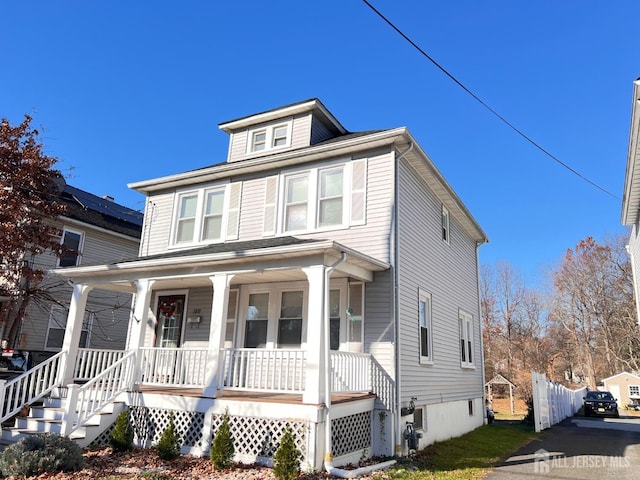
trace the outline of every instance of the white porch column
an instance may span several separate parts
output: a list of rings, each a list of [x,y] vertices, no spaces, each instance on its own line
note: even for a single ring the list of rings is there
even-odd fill
[[[217,274],[210,277],[210,279],[213,284],[213,296],[207,359],[206,367],[204,397],[215,398],[221,370],[220,359],[220,350],[223,345],[227,319],[229,286],[234,274]]]
[[[305,391],[303,395],[303,403],[314,404],[324,403],[326,399],[325,384],[325,343],[323,321],[324,323],[325,289],[325,268],[323,264],[302,269],[307,276],[309,287],[307,317],[307,340],[306,380]]]
[[[133,316],[130,327],[128,342],[127,341],[128,350],[138,350],[144,343],[147,328],[149,327],[149,311],[152,288],[155,281],[148,279],[140,279],[135,281],[136,292],[133,310]]]
[[[94,286],[84,284],[74,284],[73,289],[62,347],[62,351],[68,354],[61,359],[60,370],[62,374],[61,380],[63,385],[67,385],[73,382],[74,376],[75,364],[78,352],[79,344],[85,312],[88,295]]]

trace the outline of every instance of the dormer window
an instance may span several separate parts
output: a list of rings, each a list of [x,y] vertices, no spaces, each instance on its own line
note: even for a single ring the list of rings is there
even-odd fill
[[[266,131],[259,131],[253,133],[252,147],[251,150],[253,152],[261,151],[265,149],[266,135]]]
[[[249,131],[247,150],[248,153],[259,153],[267,151],[289,147],[291,143],[291,134],[292,120],[285,122],[274,123],[273,125],[263,126]]]

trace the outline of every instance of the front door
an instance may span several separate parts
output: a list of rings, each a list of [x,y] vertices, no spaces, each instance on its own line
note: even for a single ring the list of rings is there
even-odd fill
[[[185,295],[169,295],[159,297],[156,317],[158,321],[156,333],[156,347],[166,347],[175,348],[180,345],[182,328],[184,313]]]

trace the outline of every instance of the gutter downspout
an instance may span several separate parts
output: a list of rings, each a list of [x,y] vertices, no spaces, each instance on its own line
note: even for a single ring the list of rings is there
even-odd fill
[[[396,156],[394,176],[394,219],[392,240],[393,276],[393,309],[395,332],[395,352],[396,374],[395,380],[396,388],[396,409],[394,434],[395,456],[402,456],[402,429],[400,413],[401,409],[401,364],[399,343],[400,335],[400,321],[398,308],[399,302],[399,261],[398,246],[399,230],[400,226],[399,221],[399,188],[400,184],[399,175],[399,168],[401,159],[407,154],[413,150],[414,144],[411,142],[407,148]]]

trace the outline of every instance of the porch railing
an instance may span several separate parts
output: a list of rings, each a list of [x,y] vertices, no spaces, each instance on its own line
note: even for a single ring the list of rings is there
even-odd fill
[[[68,435],[78,428],[85,424],[87,420],[111,403],[118,395],[131,389],[132,385],[135,352],[131,351],[127,353],[92,379],[81,386],[70,384],[68,393],[66,410],[63,422],[62,433]]]
[[[78,352],[75,363],[74,374],[74,381],[86,381],[94,378],[116,362],[120,360],[125,355],[126,351],[122,350],[101,350],[82,348],[78,350]]]
[[[30,404],[42,398],[54,389],[58,384],[58,376],[61,363],[67,353],[60,352],[37,365],[21,375],[8,381],[0,380],[0,423],[17,414],[26,404]]]
[[[205,381],[207,354],[207,349],[167,348],[143,347],[140,351],[140,372],[137,380],[142,384],[193,387],[205,387]]]
[[[331,392],[337,393],[371,392],[371,357],[369,354],[335,351],[331,351]]]
[[[240,349],[221,349],[220,362],[219,389],[226,389],[252,391],[265,391],[277,393],[303,393],[305,386],[306,350],[295,350],[242,348]]]

